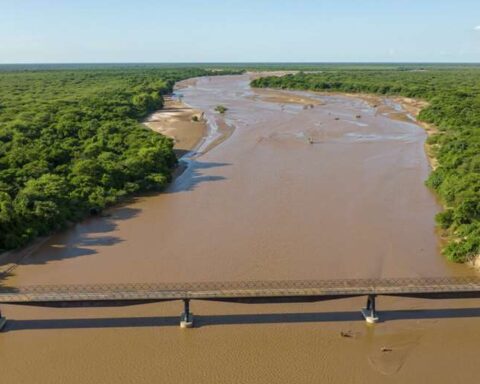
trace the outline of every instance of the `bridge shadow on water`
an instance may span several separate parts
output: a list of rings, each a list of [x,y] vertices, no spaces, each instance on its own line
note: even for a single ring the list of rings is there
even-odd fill
[[[26,330],[89,329],[102,328],[137,328],[160,327],[179,327],[179,316],[161,316],[159,317],[135,317],[101,318],[50,319],[19,320],[9,319],[3,332],[12,332]],[[195,315],[195,328],[199,328],[211,326],[230,325],[283,324],[302,323],[343,322],[365,322],[359,311],[342,311],[344,312],[296,313],[244,314],[222,315]],[[386,322],[400,320],[443,319],[466,318],[475,318],[480,317],[480,308],[444,308],[440,309],[402,310],[383,311],[379,312],[380,322]]]

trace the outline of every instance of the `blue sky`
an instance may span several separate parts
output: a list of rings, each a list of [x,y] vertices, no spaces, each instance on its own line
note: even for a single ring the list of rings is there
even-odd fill
[[[103,62],[263,62],[267,61],[284,62],[366,61],[425,62],[480,62],[480,0],[217,0],[129,0],[0,0],[0,63]]]

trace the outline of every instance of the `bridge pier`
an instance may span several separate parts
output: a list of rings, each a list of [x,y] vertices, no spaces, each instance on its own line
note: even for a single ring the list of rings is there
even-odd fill
[[[184,304],[184,312],[181,314],[180,325],[181,328],[192,328],[193,326],[193,313],[190,312],[190,308],[189,303],[190,305],[190,301],[189,299],[185,299],[183,300]]]
[[[379,321],[379,319],[376,310],[376,305],[375,298],[376,300],[376,295],[368,295],[367,297],[367,301],[366,308],[363,308],[361,311],[367,323],[372,324],[373,324]]]
[[[3,329],[6,323],[6,321],[7,321],[5,317],[2,317],[1,308],[0,309],[0,332]]]

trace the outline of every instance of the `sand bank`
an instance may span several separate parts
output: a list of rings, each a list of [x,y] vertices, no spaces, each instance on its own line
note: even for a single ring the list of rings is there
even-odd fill
[[[355,99],[360,99],[368,103],[369,106],[376,109],[376,114],[385,116],[394,120],[406,122],[412,122],[422,127],[428,136],[430,136],[439,132],[438,128],[431,124],[418,120],[418,116],[421,110],[425,108],[430,104],[426,101],[400,96],[384,96],[366,93],[322,92],[313,92],[313,93],[326,96],[336,95],[343,96]],[[438,161],[435,156],[435,146],[425,142],[424,147],[430,167],[434,170],[438,167]]]
[[[174,151],[178,157],[180,157],[196,148],[207,134],[208,127],[203,115],[202,111],[191,107],[171,96],[165,96],[165,101],[164,108],[151,114],[144,123],[147,127],[168,137],[174,138]],[[33,253],[47,241],[49,240],[51,236],[46,236],[35,240],[35,241],[23,248],[11,251],[5,252],[1,254],[0,277],[5,277],[12,273],[25,257],[29,257]],[[177,176],[183,172],[185,167],[180,165],[174,172],[174,176]],[[231,133],[228,128],[222,128],[223,136],[228,137]],[[187,80],[193,83],[194,79]],[[198,121],[192,120],[195,116]]]
[[[192,150],[197,146],[207,133],[207,124],[204,118],[202,111],[190,107],[186,105],[178,99],[171,96],[166,96],[164,108],[150,115],[144,124],[151,129],[168,137],[171,137],[174,141],[174,150],[179,157]]]
[[[323,106],[305,109],[298,105],[252,100],[247,76],[220,76],[198,80],[197,86],[180,90],[186,103],[205,112],[205,118],[214,124],[223,121],[236,127],[232,138],[193,158],[183,176],[175,179],[166,192],[141,198],[130,204],[113,209],[110,216],[92,218],[52,237],[23,262],[6,282],[11,285],[197,281],[277,280],[461,275],[467,268],[449,263],[438,253],[433,217],[440,208],[423,182],[430,171],[423,152],[424,132],[416,125],[390,119],[358,99],[327,96]],[[439,301],[382,297],[378,304],[383,322],[367,327],[358,310],[365,304],[364,297],[315,303],[253,306],[243,304],[196,302],[192,306],[198,328],[187,332],[177,327],[182,304],[173,302],[116,308],[61,309],[4,306],[1,311],[10,320],[0,342],[3,382],[44,384],[97,382],[106,383],[196,382],[287,383],[337,382],[368,383],[477,382],[477,353],[480,336],[476,304],[467,300]],[[225,115],[215,114],[212,109],[220,103],[230,108]],[[308,143],[304,137],[316,134],[319,142]]]
[[[427,101],[400,96],[383,96],[375,94],[363,93],[323,92],[317,92],[309,91],[313,94],[326,95],[336,95],[349,97],[357,99],[361,99],[368,103],[370,107],[376,108],[377,113],[388,117],[392,119],[407,122],[414,122],[423,128],[428,136],[438,133],[438,128],[431,124],[418,120],[418,116],[421,110],[430,105]],[[271,101],[271,102],[309,105],[317,105],[321,104],[316,100],[317,104],[310,101],[315,99],[300,96],[290,93],[283,93],[279,90],[267,89],[256,89],[256,93],[261,96],[262,101]],[[271,76],[281,77],[286,75],[298,73],[300,71],[261,71],[257,72],[247,72],[252,80],[262,77]],[[438,166],[438,161],[434,154],[434,146],[425,142],[425,150],[430,166],[434,171]],[[400,105],[401,109],[396,108],[395,104]]]
[[[250,71],[246,72],[246,73],[252,81],[253,80],[263,77],[269,77],[273,76],[278,77],[282,77],[288,75],[294,75],[298,73],[300,71],[294,70],[291,71]]]
[[[317,98],[296,94],[289,92],[282,92],[277,90],[261,89],[257,89],[255,95],[249,96],[253,100],[258,100],[265,101],[273,103],[286,104],[295,104],[302,105],[306,107],[312,107],[325,104]]]

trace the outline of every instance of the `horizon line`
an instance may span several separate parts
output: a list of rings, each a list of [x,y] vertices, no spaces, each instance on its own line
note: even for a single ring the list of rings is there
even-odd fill
[[[9,65],[95,65],[105,65],[140,64],[197,64],[195,65],[202,64],[480,64],[480,61],[177,61],[114,61],[110,62],[104,61],[66,62],[62,62],[10,62],[0,63],[0,66]]]

